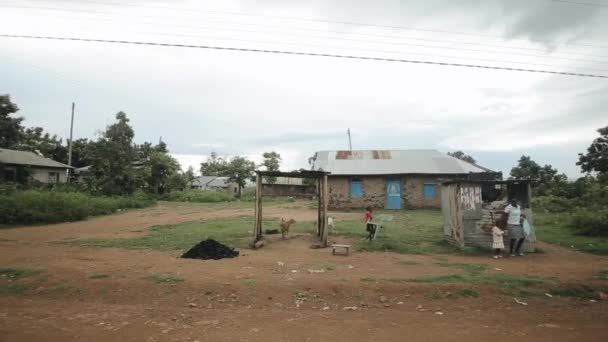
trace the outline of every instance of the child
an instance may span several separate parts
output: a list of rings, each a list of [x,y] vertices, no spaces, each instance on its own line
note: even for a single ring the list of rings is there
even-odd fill
[[[502,257],[501,252],[502,249],[504,249],[504,245],[503,236],[505,232],[496,226],[495,225],[492,229],[493,242],[492,247],[494,250],[494,254],[493,259],[497,259]]]
[[[366,210],[365,216],[366,224],[366,229],[368,233],[368,238],[370,242],[371,242],[374,235],[375,234],[376,226],[373,222],[373,213],[371,207],[367,207]]]

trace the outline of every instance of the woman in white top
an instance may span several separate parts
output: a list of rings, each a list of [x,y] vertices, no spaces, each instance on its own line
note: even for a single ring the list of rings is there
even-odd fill
[[[517,255],[522,256],[521,248],[524,242],[525,238],[523,228],[521,222],[521,209],[516,200],[512,199],[510,204],[506,207],[504,211],[508,214],[507,225],[508,232],[510,239],[510,255],[513,256]]]

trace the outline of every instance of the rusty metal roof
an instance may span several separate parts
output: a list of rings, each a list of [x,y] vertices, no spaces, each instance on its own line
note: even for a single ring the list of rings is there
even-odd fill
[[[333,175],[379,175],[402,174],[462,174],[488,172],[488,169],[458,159],[447,155],[436,150],[363,150],[361,151],[321,151],[316,153],[313,170],[321,170],[329,172]]]

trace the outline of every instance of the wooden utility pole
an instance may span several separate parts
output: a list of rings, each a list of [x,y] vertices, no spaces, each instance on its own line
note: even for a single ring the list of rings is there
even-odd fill
[[[68,165],[71,166],[72,166],[72,155],[73,135],[73,130],[74,116],[75,104],[74,102],[72,103],[71,118],[70,136],[69,141],[68,160]]]
[[[352,146],[351,135],[350,128],[348,128],[347,131],[348,138],[349,144],[349,150],[352,151]]]

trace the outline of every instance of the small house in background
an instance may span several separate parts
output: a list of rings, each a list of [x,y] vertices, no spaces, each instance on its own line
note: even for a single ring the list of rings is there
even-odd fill
[[[0,181],[5,182],[24,182],[33,181],[45,184],[59,184],[66,183],[68,179],[68,170],[73,168],[67,165],[42,156],[32,152],[6,149],[0,148]]]
[[[302,198],[312,198],[317,195],[316,186],[309,184],[304,184],[303,179],[301,178],[279,177],[274,177],[274,182],[270,183],[269,179],[265,176],[262,183],[264,196],[286,196]]]
[[[200,177],[195,177],[191,184],[191,189],[210,191],[222,191],[232,195],[238,195],[239,189],[238,183],[230,182],[228,177],[208,176],[198,176]]]
[[[435,150],[367,150],[363,151],[318,151],[313,158],[313,170],[329,171],[329,209],[365,208],[366,207],[392,209],[441,208],[441,186],[440,179],[478,179],[483,180],[502,179],[502,174],[488,169],[447,155]]]
[[[530,182],[526,180],[487,181],[462,180],[442,181],[441,190],[442,211],[444,219],[444,234],[447,241],[460,247],[479,247],[489,249],[492,245],[492,227],[496,225],[504,229],[506,225],[506,216],[504,209],[512,199],[517,200],[527,220],[533,224],[533,215],[531,205],[531,193]],[[536,237],[533,230],[525,241],[523,248],[526,252],[534,252]],[[505,246],[509,246],[509,237],[505,236]]]

